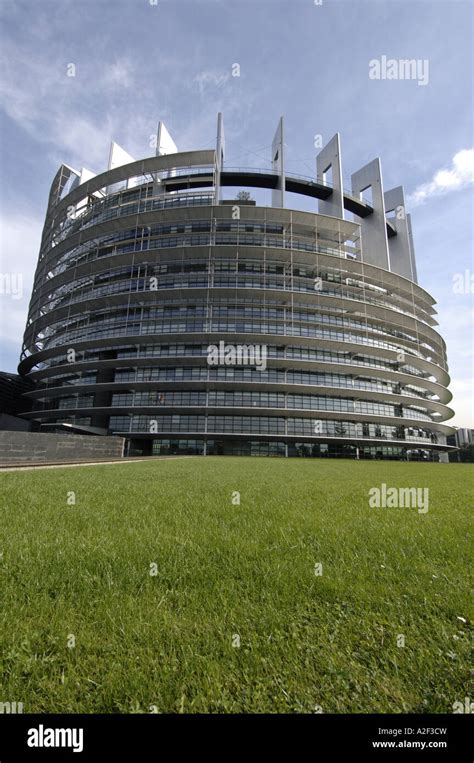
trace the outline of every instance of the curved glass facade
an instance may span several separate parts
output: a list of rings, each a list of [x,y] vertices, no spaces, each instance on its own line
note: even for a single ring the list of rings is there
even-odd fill
[[[70,183],[64,166],[53,183],[25,334],[19,371],[34,380],[32,417],[43,426],[67,423],[99,434],[118,434],[127,438],[129,454],[188,453],[278,455],[351,455],[394,458],[413,457],[438,458],[452,429],[443,422],[451,416],[445,343],[437,332],[433,299],[414,281],[364,261],[359,224],[338,217],[236,201],[222,202],[216,190],[215,165],[201,161],[206,151],[163,157],[172,169],[153,172],[138,171],[136,162],[82,184]],[[189,173],[184,189],[176,187]],[[173,191],[165,185],[172,178]]]

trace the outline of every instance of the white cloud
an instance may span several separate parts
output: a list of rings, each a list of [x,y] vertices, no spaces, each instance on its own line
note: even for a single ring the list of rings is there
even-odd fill
[[[456,153],[452,160],[452,164],[451,168],[444,168],[437,171],[430,182],[419,185],[409,197],[409,202],[413,205],[422,204],[429,198],[433,196],[440,196],[465,187],[474,183],[474,148],[462,150]]]
[[[101,121],[95,121],[85,116],[75,115],[71,118],[71,114],[57,113],[52,115],[49,125],[49,136],[55,151],[61,155],[56,162],[58,166],[63,162],[73,164],[79,171],[83,165],[89,166],[96,172],[103,172],[106,168],[111,138],[114,126],[113,120],[109,117]]]
[[[129,59],[120,59],[122,60],[117,60],[112,64],[105,67],[103,73],[101,80],[101,84],[108,88],[129,88],[133,86],[134,82],[134,71],[135,67]]]
[[[0,343],[4,350],[9,349],[14,345],[19,355],[21,340],[25,327],[27,315],[42,233],[43,220],[27,213],[8,214],[5,210],[0,221],[0,272],[9,280],[17,285],[21,283],[21,291],[20,298],[10,293],[0,293]]]
[[[464,299],[470,298],[459,296],[454,302],[451,294],[451,300],[450,304],[445,303],[439,310],[439,325],[438,329],[446,343],[449,371],[452,380],[449,387],[454,399],[448,404],[455,412],[454,418],[446,422],[446,424],[462,427],[474,428],[474,412],[473,408],[474,390],[474,364],[472,340],[474,321],[474,311],[471,304],[463,304]]]
[[[240,96],[239,79],[232,77],[230,67],[193,69],[188,60],[178,55],[169,56],[160,51],[151,79],[146,66],[125,54],[121,56],[107,54],[107,45],[99,68],[85,51],[74,54],[65,46],[35,45],[34,51],[25,43],[6,39],[2,48],[2,78],[0,82],[0,107],[34,142],[45,145],[48,157],[56,166],[64,162],[80,170],[83,165],[98,173],[106,169],[110,141],[115,140],[134,156],[151,155],[150,135],[155,134],[159,118],[166,120],[181,151],[211,144],[215,134],[215,124],[218,110],[223,112],[233,135],[238,136],[247,129],[254,112],[256,93],[247,86],[244,99]],[[185,94],[188,112],[183,118],[176,118],[176,108],[168,107]],[[76,64],[75,76],[67,76],[68,62]],[[199,103],[197,109],[192,106],[196,99]]]
[[[474,428],[474,409],[473,405],[474,391],[474,378],[460,380],[454,380],[450,386],[450,389],[453,394],[453,399],[449,406],[454,409],[455,413],[454,418],[444,423],[450,426],[455,426],[463,428]]]
[[[197,84],[200,93],[202,96],[209,87],[219,87],[223,85],[228,81],[230,76],[229,73],[222,73],[208,70],[206,71],[202,71],[193,78],[192,83]]]
[[[91,62],[77,62],[75,76],[67,76],[66,58],[52,60],[48,50],[40,51],[36,57],[25,55],[23,47],[5,40],[2,59],[3,76],[0,82],[0,105],[8,115],[12,119],[36,141],[48,144],[61,157],[58,163],[66,162],[80,169],[83,165],[92,166],[95,171],[103,171],[106,167],[110,143],[115,137],[118,129],[132,137],[136,135],[136,128],[142,126],[143,119],[131,105],[125,126],[121,107],[122,97],[127,98],[134,84],[135,65],[126,57],[105,64],[97,71]],[[92,110],[83,101],[85,82],[89,100],[103,103],[106,108]],[[143,137],[148,142],[148,132]]]

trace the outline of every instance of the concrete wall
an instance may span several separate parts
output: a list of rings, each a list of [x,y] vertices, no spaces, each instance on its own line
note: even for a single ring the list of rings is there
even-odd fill
[[[0,413],[0,430],[21,431],[26,432],[31,430],[31,422],[16,416],[5,413]]]
[[[4,431],[0,431],[0,464],[17,463],[58,462],[69,462],[81,460],[91,460],[113,458],[120,458],[123,454],[124,438],[116,436],[105,437],[65,434]]]

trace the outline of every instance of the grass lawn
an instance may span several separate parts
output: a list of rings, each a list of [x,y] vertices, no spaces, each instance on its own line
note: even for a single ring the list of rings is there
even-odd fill
[[[1,499],[0,518],[0,702],[24,702],[24,712],[315,712],[452,712],[452,704],[472,695],[468,657],[473,615],[469,609],[470,513],[474,471],[472,465],[324,460],[209,457],[0,474]],[[369,508],[368,490],[384,482],[391,487],[429,487],[429,510],[424,514],[412,508]]]

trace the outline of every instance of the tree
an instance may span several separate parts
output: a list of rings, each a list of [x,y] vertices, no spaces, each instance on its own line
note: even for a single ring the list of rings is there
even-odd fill
[[[250,192],[242,190],[237,193],[237,194],[235,198],[238,200],[243,201],[247,201],[251,200],[251,197]]]

